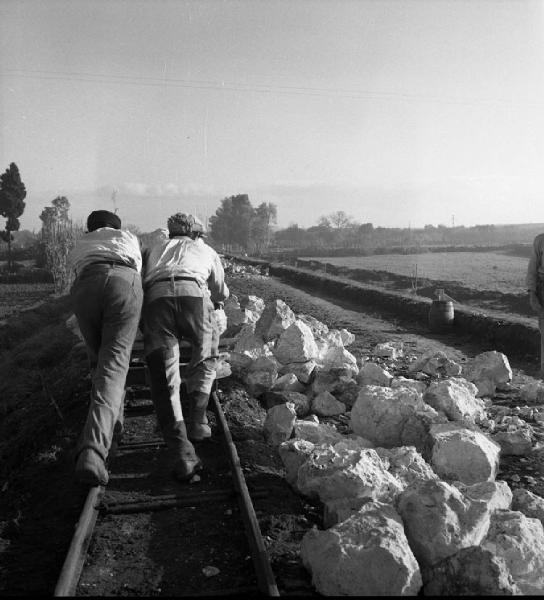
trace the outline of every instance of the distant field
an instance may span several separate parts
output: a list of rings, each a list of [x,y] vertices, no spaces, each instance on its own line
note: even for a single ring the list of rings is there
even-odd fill
[[[49,296],[54,290],[54,286],[51,284],[0,284],[0,320],[9,316],[33,305]]]
[[[528,259],[497,252],[457,252],[429,253],[409,255],[387,255],[344,257],[317,257],[299,258],[356,269],[379,270],[414,278],[417,270],[418,278],[446,281],[451,281],[476,290],[486,290],[517,294],[526,292],[525,281]]]

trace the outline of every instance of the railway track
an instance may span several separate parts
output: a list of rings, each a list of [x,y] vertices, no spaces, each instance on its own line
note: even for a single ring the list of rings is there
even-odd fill
[[[259,594],[269,596],[280,596],[270,564],[253,505],[253,500],[266,497],[267,489],[247,486],[217,390],[212,392],[209,409],[213,411],[209,416],[214,433],[211,439],[194,445],[204,464],[204,470],[187,483],[181,484],[171,478],[164,460],[165,445],[157,432],[141,347],[136,341],[127,378],[123,435],[114,442],[109,461],[110,481],[107,487],[90,487],[54,592],[54,596],[121,595],[163,595],[178,596]],[[186,354],[179,359],[182,376],[188,359]]]

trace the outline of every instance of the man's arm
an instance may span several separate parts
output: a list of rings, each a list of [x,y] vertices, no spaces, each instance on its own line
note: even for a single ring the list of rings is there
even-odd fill
[[[224,275],[224,270],[220,258],[214,250],[213,262],[212,263],[211,272],[207,282],[210,293],[211,299],[214,305],[223,303],[229,296],[229,290],[225,282]]]

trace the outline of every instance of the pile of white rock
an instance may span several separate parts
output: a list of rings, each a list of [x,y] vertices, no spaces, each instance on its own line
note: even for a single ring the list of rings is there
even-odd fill
[[[501,453],[530,452],[533,441],[528,423],[519,415],[494,413],[494,420],[488,417],[491,395],[511,387],[512,372],[505,354],[487,351],[462,366],[441,352],[430,352],[409,362],[406,378],[391,374],[400,359],[407,361],[402,343],[392,342],[375,346],[372,356],[360,362],[345,348],[355,339],[349,331],[331,329],[311,316],[297,315],[280,299],[266,305],[260,298],[249,296],[243,299],[232,298],[225,308],[231,325],[238,327],[229,361],[233,372],[242,378],[251,393],[262,398],[268,409],[263,431],[267,442],[277,447],[286,471],[286,480],[301,494],[323,502],[325,530],[312,529],[303,538],[300,554],[318,592],[325,595],[416,595],[421,592],[433,595],[474,594],[544,594],[544,499],[521,489],[513,492],[505,481],[495,481]],[[343,417],[352,430],[346,436],[319,418]],[[544,391],[525,389],[527,399]]]

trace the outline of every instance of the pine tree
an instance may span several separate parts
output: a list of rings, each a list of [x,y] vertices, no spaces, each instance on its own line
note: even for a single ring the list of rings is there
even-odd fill
[[[12,231],[19,231],[20,225],[19,218],[23,213],[26,205],[23,201],[26,196],[26,190],[25,186],[21,180],[18,168],[15,163],[11,163],[9,167],[4,174],[0,175],[0,216],[7,219],[4,232],[0,232],[0,238],[8,244],[8,270],[13,271],[13,263],[11,255],[11,243],[13,239]]]

